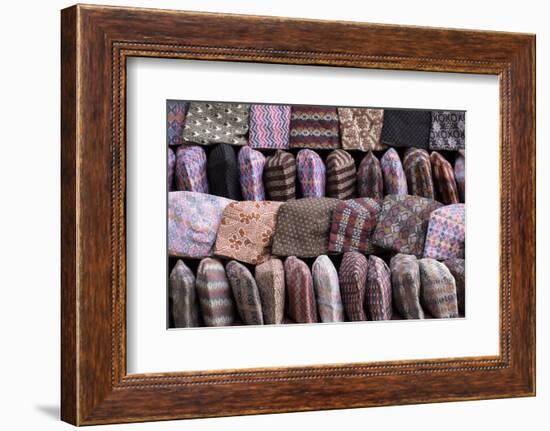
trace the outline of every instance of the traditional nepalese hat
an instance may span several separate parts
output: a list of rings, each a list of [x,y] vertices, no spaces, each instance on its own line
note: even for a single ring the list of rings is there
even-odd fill
[[[249,105],[245,104],[231,103],[197,102],[191,102],[188,109],[183,132],[183,137],[185,141],[192,142],[203,145],[207,145],[219,143],[225,143],[235,145],[245,145],[249,119]]]
[[[463,153],[459,152],[455,160],[454,168],[455,178],[459,194],[460,202],[465,202],[465,158]]]
[[[440,260],[444,260],[452,258],[464,258],[465,228],[465,204],[454,204],[439,208],[433,211],[430,216],[426,237],[424,249],[424,257],[428,257]]]
[[[287,310],[288,315],[295,323],[314,323],[318,322],[316,303],[314,291],[312,275],[306,263],[294,256],[290,256],[285,261],[284,266],[286,286]]]
[[[329,251],[338,253],[350,251],[359,251],[363,253],[369,254],[374,251],[371,239],[372,233],[376,225],[381,206],[379,202],[373,199],[367,198],[359,198],[355,199],[338,202],[333,212],[329,242]]]
[[[461,315],[465,315],[465,259],[457,258],[451,258],[443,262],[449,270],[453,276],[455,280],[457,299],[458,310]]]
[[[390,147],[383,155],[380,162],[384,180],[384,188],[386,194],[404,195],[408,193],[406,176],[405,175],[401,161],[396,150]]]
[[[362,321],[367,320],[365,309],[365,293],[367,280],[368,266],[367,258],[363,254],[356,252],[346,252],[343,256],[339,271],[339,281],[343,306],[348,320],[353,321]]]
[[[182,145],[176,150],[176,163],[175,174],[176,190],[181,191],[190,191],[204,193],[209,193],[206,169],[207,165],[207,158],[204,149],[195,145],[190,146]]]
[[[209,188],[209,192],[214,195],[224,197],[235,200],[241,200],[241,195],[237,157],[234,148],[228,144],[218,144],[210,151],[207,162],[207,167]]]
[[[357,183],[358,195],[361,197],[366,197],[376,199],[382,199],[384,195],[383,188],[384,190],[384,184],[382,171],[380,163],[377,157],[373,153],[369,151],[361,161],[357,174]]]
[[[303,197],[324,197],[325,195],[326,171],[325,166],[320,156],[315,152],[309,149],[299,150],[296,160],[297,173],[301,191]]]
[[[174,187],[174,174],[176,158],[174,151],[169,147],[168,150],[168,191],[173,191]]]
[[[181,191],[182,192],[170,192],[168,198],[168,251],[170,256],[198,258],[211,256],[221,218],[225,207],[233,201],[223,198],[202,193]]]
[[[200,326],[200,321],[199,306],[196,292],[195,277],[191,270],[182,260],[178,260],[176,264],[170,273],[169,284],[170,309],[173,322],[176,328],[189,327],[195,327]]]
[[[230,261],[226,266],[226,274],[233,293],[237,310],[240,317],[244,324],[251,325],[263,325],[263,316],[259,292],[254,278],[248,269],[242,264],[235,261]]]
[[[263,179],[266,192],[268,198],[275,201],[287,201],[296,197],[296,161],[294,155],[286,151],[278,150],[274,155],[267,157],[264,168]]]
[[[376,150],[382,150],[386,148],[380,141],[383,123],[383,115],[384,111],[380,109],[358,108],[338,108],[338,114],[340,125],[340,131],[342,146],[345,149],[351,149],[363,151]]]
[[[239,177],[242,195],[245,200],[258,201],[265,200],[265,191],[263,183],[263,173],[265,162],[265,156],[260,152],[248,146],[244,146],[239,152],[238,156],[239,170]]]
[[[214,251],[216,255],[234,259],[251,264],[261,263],[269,258],[274,229],[278,210],[282,203],[269,201],[241,201],[231,203],[225,207],[219,226]]]
[[[284,256],[315,257],[327,253],[332,216],[333,211],[339,201],[331,198],[303,198],[284,203],[279,209],[275,231],[273,239],[272,251],[273,255]]]
[[[399,147],[415,147],[427,149],[429,144],[431,120],[431,111],[415,110],[385,109],[384,112],[384,120],[381,139],[384,144]]]
[[[442,206],[442,204],[433,200],[416,196],[406,195],[388,195],[384,199],[379,217],[374,231],[372,237],[373,244],[386,249],[402,253],[415,255],[420,258],[424,250],[424,242],[430,214],[432,211]]]
[[[179,145],[183,143],[183,131],[186,114],[188,106],[188,103],[183,101],[169,100],[167,103],[167,119],[168,141],[169,145]]]
[[[286,105],[272,105],[254,104],[250,106],[249,145],[254,148],[286,149],[289,145],[289,130],[291,111],[291,107]]]
[[[347,152],[340,149],[331,151],[326,160],[326,196],[341,199],[349,199],[355,196],[356,171],[355,162],[352,156]]]
[[[425,310],[429,312],[434,318],[451,318],[458,317],[456,287],[454,278],[447,267],[442,263],[430,258],[424,258],[418,260],[421,280],[421,302]]]
[[[235,317],[235,306],[230,286],[223,265],[219,260],[211,258],[204,258],[200,263],[197,272],[196,283],[196,287],[200,308],[204,322],[206,326],[229,326],[233,324]]]
[[[333,263],[327,255],[320,255],[314,262],[312,268],[312,273],[315,293],[317,302],[318,310],[321,322],[340,322],[344,320],[344,314],[337,271]]]
[[[366,304],[371,320],[391,320],[392,316],[392,298],[391,275],[388,265],[380,258],[374,255],[369,255],[368,270],[366,290]]]
[[[442,150],[453,151],[465,148],[465,111],[431,111],[432,118],[430,135],[429,148],[433,150]]]
[[[393,296],[393,303],[398,312],[406,319],[423,319],[425,315],[420,303],[420,291],[421,285],[419,267],[417,258],[413,255],[397,254],[390,260],[391,277]]]
[[[432,171],[430,157],[426,150],[417,148],[410,148],[406,150],[404,157],[403,164],[408,187],[409,194],[434,199],[434,187],[432,179]]]
[[[433,151],[430,156],[432,168],[434,184],[437,191],[438,199],[446,205],[460,202],[457,188],[453,169],[451,165],[440,153]]]
[[[337,111],[335,107],[313,106],[292,106],[291,112],[290,131],[290,148],[302,148],[331,149],[340,147],[339,136],[339,127]]]
[[[264,324],[278,324],[283,323],[285,302],[285,276],[283,262],[279,259],[273,258],[255,267],[255,278],[261,300]]]

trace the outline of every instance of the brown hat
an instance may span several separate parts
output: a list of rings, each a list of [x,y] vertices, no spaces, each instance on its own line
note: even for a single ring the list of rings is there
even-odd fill
[[[434,187],[432,179],[432,173],[430,157],[427,151],[423,149],[416,148],[412,148],[407,149],[404,156],[403,165],[408,186],[409,194],[434,199]]]
[[[283,264],[281,260],[275,258],[267,261],[255,267],[255,278],[262,304],[262,309],[264,320],[264,324],[278,324],[282,323],[284,316],[285,294],[285,277]]]
[[[430,156],[432,168],[434,184],[437,191],[438,197],[439,200],[446,205],[458,203],[460,202],[458,191],[455,179],[453,167],[451,165],[440,153],[433,151]]]
[[[418,261],[421,281],[421,299],[423,307],[434,317],[439,318],[453,318],[458,317],[457,297],[455,280],[448,268],[443,263],[431,258],[423,258]]]
[[[269,199],[276,201],[286,201],[296,198],[296,163],[294,155],[292,153],[280,150],[278,150],[275,154],[267,158],[264,168],[263,179],[266,192]]]
[[[286,296],[288,304],[287,309],[287,313],[292,320],[297,323],[314,323],[318,322],[316,303],[314,291],[312,275],[306,263],[294,256],[290,256],[286,260],[284,265],[286,286]]]
[[[363,254],[356,252],[346,252],[343,256],[339,272],[339,281],[343,305],[347,318],[351,321],[362,321],[367,320],[364,304],[365,304],[365,292],[367,280],[368,264],[367,258]]]
[[[178,260],[170,274],[169,283],[170,309],[175,328],[188,327],[195,327],[200,326],[200,316],[195,284],[195,276],[191,270],[182,260]]]
[[[380,109],[358,108],[338,108],[338,115],[339,119],[342,148],[364,151],[384,149],[388,147],[380,142],[381,135],[383,124],[383,119],[384,111]]]
[[[391,276],[390,270],[386,263],[380,258],[374,255],[369,255],[368,271],[366,293],[366,305],[372,320],[391,320],[392,316],[392,299]]]
[[[420,303],[420,275],[418,262],[415,255],[397,254],[390,261],[392,287],[393,295],[393,302],[398,312],[406,319],[424,319],[424,313]]]
[[[384,195],[384,181],[380,162],[374,154],[370,150],[360,163],[357,175],[357,183],[358,195],[361,197],[366,197],[376,199],[382,199]]]
[[[465,312],[465,259],[459,258],[451,258],[443,262],[448,269],[449,269],[455,280],[457,296],[457,302],[459,313],[464,316]]]
[[[340,149],[331,151],[326,160],[326,196],[341,199],[349,199],[355,197],[355,191],[356,173],[355,162],[349,153]]]
[[[263,316],[259,292],[254,278],[248,269],[241,263],[234,261],[230,261],[226,266],[226,273],[230,283],[235,301],[237,310],[240,317],[245,324],[252,325],[263,325]]]

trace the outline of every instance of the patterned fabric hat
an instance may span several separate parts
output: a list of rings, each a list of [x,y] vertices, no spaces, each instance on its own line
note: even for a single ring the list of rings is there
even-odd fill
[[[447,267],[442,263],[430,258],[426,258],[418,260],[421,280],[421,301],[424,308],[435,318],[453,318],[458,317],[456,287],[454,278]]]
[[[343,256],[339,272],[339,279],[342,301],[346,316],[351,321],[362,321],[367,320],[364,304],[365,304],[365,293],[367,280],[368,266],[367,258],[363,254],[356,252],[346,252]]]
[[[265,156],[260,152],[248,146],[244,146],[239,152],[238,156],[239,170],[239,177],[242,195],[245,200],[257,201],[261,201],[265,200],[265,191],[263,183],[263,173],[265,162]]]
[[[237,310],[240,317],[244,324],[251,325],[263,325],[263,316],[259,292],[254,278],[248,269],[243,265],[235,261],[230,261],[226,266],[226,274],[233,293]]]
[[[405,195],[407,194],[407,181],[400,158],[396,150],[390,147],[383,155],[380,163],[383,174],[385,192],[386,194]]]
[[[356,171],[355,162],[351,155],[347,152],[343,150],[338,149],[332,151],[328,156],[326,160],[326,196],[341,199],[349,199],[355,196]]]
[[[465,202],[465,159],[464,155],[459,152],[455,160],[454,168],[455,178],[459,194],[460,202]]]
[[[301,192],[303,197],[324,197],[325,195],[326,171],[325,166],[320,156],[315,152],[309,149],[299,150],[296,161],[298,181],[300,185]]]
[[[174,176],[176,157],[174,152],[169,146],[168,151],[168,191],[173,191],[174,187]]]
[[[450,204],[459,203],[459,197],[452,166],[440,153],[433,151],[430,156],[432,168],[434,184],[438,194],[439,200],[446,205]]]
[[[443,150],[452,151],[465,148],[465,111],[432,111],[431,115],[432,119],[430,135],[429,148],[433,150]]]
[[[264,324],[278,324],[283,323],[285,302],[285,275],[282,260],[274,258],[267,261],[255,267],[255,278],[261,300]]]
[[[263,177],[264,185],[268,198],[275,201],[286,201],[296,198],[296,163],[295,158],[291,153],[281,150],[277,150],[275,154],[267,158],[265,164]]]
[[[216,255],[234,259],[251,264],[261,263],[270,257],[272,239],[278,210],[282,203],[269,201],[242,201],[231,203],[225,207],[218,229],[214,252]]]
[[[339,129],[338,117],[336,108],[319,106],[292,106],[291,112],[290,131],[290,148],[304,148],[327,149],[340,148],[338,128]]]
[[[235,200],[240,200],[242,199],[239,181],[238,164],[234,148],[230,145],[226,144],[218,144],[210,151],[207,162],[207,167],[209,187],[210,193],[215,195],[224,197]]]
[[[425,315],[420,303],[420,288],[421,288],[419,267],[417,258],[413,255],[397,254],[390,260],[391,277],[393,296],[393,302],[398,312],[406,319],[423,319]]]
[[[194,274],[182,260],[178,260],[176,264],[170,273],[169,282],[170,309],[173,322],[176,328],[189,327],[196,327],[200,326],[199,307],[196,291]]]
[[[297,323],[314,323],[318,322],[316,303],[314,291],[312,275],[306,263],[296,257],[292,256],[286,259],[284,265],[285,278],[286,284],[287,312],[290,318]]]
[[[191,102],[188,109],[183,132],[183,137],[185,141],[192,142],[203,145],[208,145],[218,143],[225,143],[235,145],[244,145],[247,143],[245,135],[248,133],[249,113],[249,104],[224,103],[202,102]]]
[[[406,195],[388,195],[384,199],[379,217],[374,231],[372,237],[373,244],[386,249],[406,254],[411,254],[421,257],[424,249],[424,242],[430,214],[432,211],[442,206],[439,202],[429,199],[416,196]]]
[[[357,177],[357,181],[358,195],[361,197],[366,197],[376,199],[382,199],[384,196],[383,190],[384,186],[382,171],[380,163],[376,156],[371,152],[369,151],[362,160],[359,166]]]
[[[254,104],[250,106],[249,145],[254,148],[286,149],[289,145],[289,131],[291,111],[291,107],[286,105],[268,105]]]
[[[331,198],[306,198],[286,202],[280,208],[277,217],[277,223],[273,239],[272,251],[274,255],[283,256],[314,257],[327,253],[332,216],[333,211],[339,201]]]
[[[384,120],[381,139],[383,143],[389,145],[397,147],[415,147],[427,149],[430,137],[431,115],[431,111],[415,110],[386,109],[384,112]]]
[[[359,251],[366,254],[371,254],[374,250],[371,239],[371,235],[376,225],[378,214],[380,213],[381,205],[376,200],[368,198],[359,198],[351,200],[343,201],[338,202],[333,212],[329,242],[329,251],[339,253],[350,251]]]
[[[337,270],[329,257],[325,255],[320,255],[314,262],[312,268],[313,283],[317,302],[318,310],[321,322],[340,322],[344,320],[344,311],[341,298],[340,289]]]
[[[183,143],[183,131],[186,114],[188,106],[187,102],[171,100],[167,102],[167,119],[168,141],[169,145],[179,145]]]
[[[371,319],[375,321],[382,320],[391,320],[392,316],[392,298],[391,275],[388,265],[380,258],[374,255],[369,255],[368,268],[366,291],[366,303]]]
[[[206,169],[207,163],[207,158],[204,149],[198,146],[188,146],[184,145],[179,147],[176,152],[176,163],[175,174],[176,190],[183,191],[190,191],[204,193],[209,193]]]
[[[181,191],[183,192],[170,192],[168,198],[168,250],[170,256],[198,258],[211,256],[221,218],[225,207],[233,201],[227,199],[202,193]]]
[[[431,199],[434,199],[434,187],[432,179],[432,173],[430,157],[426,150],[417,148],[408,148],[405,153],[403,164],[408,186],[409,194],[424,197]]]
[[[204,258],[200,263],[197,271],[196,284],[196,288],[200,307],[203,319],[206,326],[229,326],[233,324],[235,317],[235,306],[230,286],[222,263],[216,259],[210,258]]]
[[[340,132],[343,149],[351,149],[363,151],[375,150],[382,150],[386,148],[380,141],[383,123],[383,117],[384,111],[380,109],[356,108],[338,108],[338,114],[340,125]]]
[[[449,270],[453,276],[455,280],[456,289],[457,297],[457,304],[460,315],[464,316],[465,312],[465,259],[455,258],[451,258],[443,262]]]
[[[428,257],[440,260],[446,260],[454,257],[459,258],[464,258],[465,226],[465,204],[455,204],[442,207],[432,212],[429,221],[424,250],[424,257]]]

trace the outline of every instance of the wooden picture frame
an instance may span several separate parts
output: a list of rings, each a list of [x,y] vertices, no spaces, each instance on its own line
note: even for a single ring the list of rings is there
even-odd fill
[[[526,396],[535,395],[535,35],[264,17],[79,5],[62,10],[61,41],[62,172],[61,191],[62,314],[61,337],[61,416],[64,421],[80,425],[376,406]],[[364,68],[492,74],[500,78],[500,171],[501,175],[500,264],[500,354],[496,356],[276,368],[148,374],[126,374],[125,267],[125,134],[126,60],[132,56],[311,65],[325,65]]]

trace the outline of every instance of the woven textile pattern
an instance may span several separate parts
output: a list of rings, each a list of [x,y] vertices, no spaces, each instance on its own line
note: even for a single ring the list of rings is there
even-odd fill
[[[381,199],[385,196],[383,192],[384,184],[382,170],[379,159],[371,152],[368,152],[362,160],[357,173],[357,188],[359,197],[366,197],[376,199]]]
[[[400,158],[396,150],[390,147],[384,154],[380,162],[384,180],[385,194],[406,195],[407,193],[407,181]]]
[[[291,111],[291,107],[284,105],[250,105],[249,145],[254,148],[261,148],[284,149],[289,147],[289,131]]]
[[[399,147],[415,147],[427,149],[429,144],[431,120],[431,112],[420,110],[402,110],[397,109],[393,110],[384,110],[384,121],[381,139],[384,144]]]
[[[321,322],[340,322],[344,320],[344,311],[341,298],[340,289],[337,270],[329,257],[325,255],[320,255],[314,262],[312,268],[312,274],[319,315]]]
[[[433,151],[430,157],[432,166],[433,178],[438,195],[439,200],[446,205],[457,203],[460,201],[454,175],[454,171],[451,165],[442,155],[435,151]]]
[[[211,256],[219,225],[225,207],[233,201],[227,199],[201,193],[185,192],[170,192],[168,199],[168,251],[170,256],[198,258]]]
[[[383,123],[383,117],[384,111],[380,109],[356,108],[338,108],[338,115],[340,123],[340,131],[342,144],[342,148],[364,151],[375,150],[382,150],[386,148],[380,141]]]
[[[355,191],[356,173],[355,162],[349,153],[343,150],[338,149],[332,151],[328,156],[326,162],[326,196],[341,199],[349,199],[355,197]]]
[[[409,194],[424,197],[431,199],[434,199],[434,187],[432,177],[432,171],[430,157],[426,150],[415,148],[410,148],[406,150],[404,157],[403,165],[408,187]]]
[[[209,193],[206,169],[207,163],[207,158],[204,149],[198,146],[179,146],[176,152],[176,166],[175,170],[176,190],[181,191],[190,191],[204,193]]]
[[[282,260],[273,258],[255,267],[255,278],[261,300],[264,324],[278,324],[282,323],[284,317],[285,295],[285,276]]]
[[[371,235],[376,225],[378,214],[380,213],[381,205],[376,200],[368,198],[359,198],[351,200],[343,201],[338,202],[333,212],[329,242],[329,251],[338,253],[350,251],[359,251],[366,254],[371,254],[374,250],[371,239]]]
[[[170,274],[169,281],[169,286],[170,308],[174,326],[178,328],[187,327],[200,327],[199,306],[196,292],[195,281],[195,277],[193,273],[182,260],[178,260]]]
[[[267,157],[263,175],[264,185],[268,198],[275,201],[287,201],[296,197],[296,162],[294,156],[290,153],[278,149],[274,155]]]
[[[210,193],[214,195],[224,197],[235,200],[242,200],[240,187],[237,157],[232,146],[228,144],[218,144],[210,151],[207,163],[208,180]]]
[[[252,325],[263,325],[263,316],[259,292],[254,278],[248,269],[243,265],[235,261],[230,261],[226,266],[226,274],[231,286],[237,310],[241,319],[245,324]]]
[[[174,176],[176,157],[174,151],[170,148],[168,148],[168,191],[173,191],[174,185]]]
[[[436,210],[431,213],[426,236],[424,252],[424,257],[428,257],[440,260],[452,258],[464,258],[465,228],[465,204],[455,204],[443,207]]]
[[[204,322],[206,326],[228,326],[233,324],[235,317],[235,306],[230,286],[222,263],[216,259],[210,258],[205,258],[200,263],[197,271],[196,286],[201,311]]]
[[[457,299],[457,304],[460,315],[465,315],[465,259],[455,258],[451,258],[443,262],[447,268],[448,268],[455,280]]]
[[[420,303],[420,291],[421,285],[419,267],[417,258],[413,255],[397,254],[390,260],[391,277],[393,297],[393,303],[398,312],[406,319],[423,319],[425,315]]]
[[[188,106],[188,102],[176,101],[167,101],[167,122],[168,144],[171,145],[179,145],[183,143],[183,131],[186,114]]]
[[[421,280],[421,299],[423,307],[434,317],[439,318],[453,318],[458,317],[456,287],[454,278],[447,267],[442,263],[430,258],[426,258],[418,260]]]
[[[432,119],[430,135],[429,148],[435,150],[443,150],[452,151],[465,148],[465,112],[447,111],[432,111]]]
[[[460,202],[464,203],[465,201],[465,156],[459,153],[459,154],[455,160],[454,168],[455,178],[459,194]]]
[[[284,267],[286,286],[286,296],[288,303],[287,309],[289,317],[296,323],[316,323],[318,320],[312,275],[306,263],[292,255],[285,260]]]
[[[367,320],[364,304],[365,304],[365,296],[368,268],[368,263],[367,259],[363,254],[356,252],[346,252],[343,256],[339,271],[339,279],[341,295],[344,309],[348,320],[353,321],[362,321]]]
[[[216,255],[234,259],[251,264],[261,263],[270,257],[272,239],[278,210],[282,203],[269,201],[242,201],[231,203],[225,207],[219,226],[214,251]]]
[[[320,156],[315,152],[309,149],[299,150],[296,158],[297,174],[302,196],[306,198],[324,197],[325,195],[326,168]]]
[[[336,108],[317,106],[292,106],[291,112],[290,131],[290,137],[289,144],[290,148],[304,148],[327,149],[340,148],[339,135],[339,128],[338,117]]]
[[[368,270],[366,290],[366,303],[371,319],[375,321],[382,320],[391,320],[392,316],[392,296],[391,277],[390,270],[386,263],[380,258],[374,255],[369,255]]]
[[[263,183],[263,173],[265,162],[265,156],[260,152],[248,146],[244,146],[239,152],[238,156],[239,170],[239,177],[242,195],[245,200],[257,201],[261,201],[265,200],[265,191]]]

